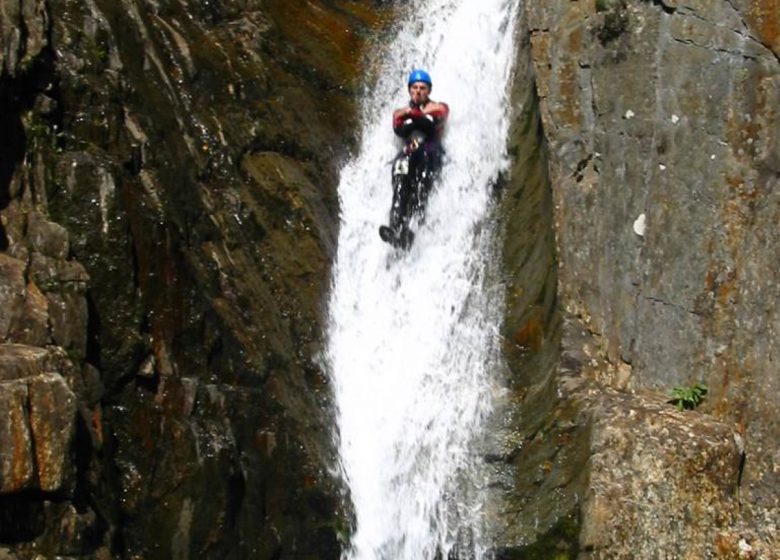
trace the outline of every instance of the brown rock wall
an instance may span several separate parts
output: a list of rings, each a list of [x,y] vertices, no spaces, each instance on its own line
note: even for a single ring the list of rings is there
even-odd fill
[[[0,305],[11,312],[0,317],[0,394],[19,414],[0,430],[0,441],[16,438],[16,459],[4,465],[0,501],[0,552],[88,557],[337,557],[348,527],[344,491],[333,472],[330,391],[316,358],[321,344],[322,307],[337,230],[336,171],[353,140],[354,102],[363,43],[383,21],[373,3],[344,0],[301,3],[221,0],[204,3],[88,0],[84,2],[0,1],[2,59],[0,137]]]

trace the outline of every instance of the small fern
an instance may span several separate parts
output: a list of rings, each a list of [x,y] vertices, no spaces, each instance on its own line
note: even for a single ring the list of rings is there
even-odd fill
[[[668,402],[675,404],[680,411],[685,410],[692,410],[699,406],[708,391],[708,387],[700,383],[689,386],[677,386],[672,389],[672,394],[673,398]]]

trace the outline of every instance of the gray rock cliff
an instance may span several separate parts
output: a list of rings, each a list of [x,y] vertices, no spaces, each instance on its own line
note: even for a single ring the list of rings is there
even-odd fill
[[[515,407],[507,407],[493,448],[499,497],[495,523],[500,556],[508,558],[774,558],[778,549],[780,428],[775,411],[778,406],[778,238],[780,167],[780,63],[778,59],[779,6],[773,1],[718,2],[617,0],[555,1],[524,4],[516,105],[519,124],[528,121],[529,104],[539,109],[540,129],[518,126],[513,141],[522,146],[534,133],[547,161],[550,209],[529,226],[555,235],[554,249],[521,253],[520,263],[542,258],[530,276],[518,269],[511,276],[507,333]],[[708,385],[705,403],[695,411],[677,412],[667,403],[673,386]],[[537,189],[538,172],[526,170],[520,157],[508,183],[521,199]],[[557,304],[544,304],[550,299],[512,300],[545,277],[556,286]],[[510,227],[507,234],[508,249],[526,234]],[[525,318],[542,305],[537,317],[552,317],[535,326]],[[550,253],[555,257],[557,280],[542,272],[549,269]],[[539,341],[529,345],[528,333],[536,332]],[[560,353],[547,351],[547,343],[562,349]]]

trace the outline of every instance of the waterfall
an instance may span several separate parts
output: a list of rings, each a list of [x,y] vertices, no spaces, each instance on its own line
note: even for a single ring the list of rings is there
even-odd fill
[[[356,516],[356,529],[346,557],[352,559],[425,559],[455,557],[460,546],[469,548],[467,555],[482,556],[489,543],[481,542],[479,531],[480,460],[473,448],[490,408],[496,372],[500,367],[498,329],[503,313],[503,295],[498,286],[495,215],[491,214],[491,187],[507,163],[505,148],[508,126],[508,87],[512,71],[517,0],[414,0],[394,39],[377,53],[378,75],[363,99],[361,151],[343,168],[340,181],[341,225],[329,310],[327,361],[333,381],[338,411],[339,449]],[[433,77],[432,99],[449,103],[451,112],[444,143],[447,154],[441,178],[430,198],[424,223],[412,224],[417,233],[414,245],[405,253],[380,241],[377,227],[387,222],[391,199],[390,164],[398,148],[391,129],[391,110],[407,103],[406,76],[413,67],[427,69]]]

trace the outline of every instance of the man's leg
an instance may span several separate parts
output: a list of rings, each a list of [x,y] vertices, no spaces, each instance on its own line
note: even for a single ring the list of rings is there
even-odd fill
[[[419,167],[417,179],[418,200],[417,202],[418,210],[423,213],[427,204],[428,197],[432,188],[440,173],[442,155],[440,145],[431,143],[425,145]]]
[[[406,155],[400,154],[393,163],[393,173],[392,178],[393,196],[390,214],[390,226],[396,233],[404,227],[408,225],[414,197],[408,159]]]

